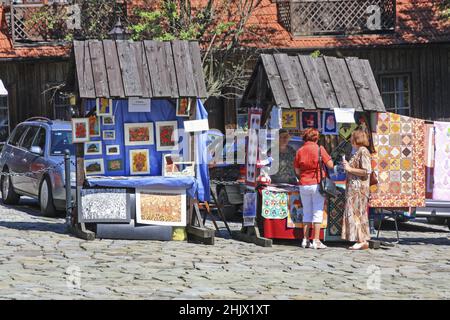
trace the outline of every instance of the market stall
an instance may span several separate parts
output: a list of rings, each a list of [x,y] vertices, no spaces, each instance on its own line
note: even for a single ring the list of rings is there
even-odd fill
[[[341,59],[332,57],[322,57],[316,58],[300,55],[290,56],[286,54],[263,54],[259,59],[245,92],[242,102],[242,106],[249,108],[249,140],[247,148],[247,192],[246,199],[252,199],[245,205],[243,234],[240,238],[246,241],[254,241],[264,245],[271,245],[265,239],[303,239],[303,232],[301,203],[297,186],[286,184],[266,184],[261,174],[264,170],[264,157],[267,153],[268,146],[261,145],[261,141],[267,140],[263,129],[286,129],[293,136],[300,137],[304,129],[311,127],[318,128],[322,135],[320,142],[332,156],[335,163],[339,163],[343,154],[350,160],[351,146],[348,141],[352,133],[358,126],[365,128],[371,136],[377,113],[386,111],[368,60],[354,58]],[[322,240],[340,240],[341,224],[345,200],[345,176],[335,174],[334,178],[339,187],[339,196],[329,199],[324,205],[325,217],[322,226]],[[337,120],[338,112],[340,117],[348,117],[351,121]],[[254,240],[259,237],[260,231],[264,240]],[[271,141],[277,141],[276,132]]]
[[[206,147],[207,113],[200,99],[207,95],[202,71],[199,46],[196,42],[179,41],[165,42],[147,41],[105,40],[101,41],[74,41],[75,87],[77,103],[72,121],[73,140],[76,144],[77,192],[72,215],[73,230],[85,237],[95,236],[103,238],[171,240],[175,238],[184,239],[185,230],[190,238],[212,244],[214,240],[214,232],[203,225],[198,208],[198,201],[209,201],[209,180],[206,160]]]

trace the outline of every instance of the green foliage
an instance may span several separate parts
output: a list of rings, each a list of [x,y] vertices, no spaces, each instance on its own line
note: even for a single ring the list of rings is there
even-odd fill
[[[321,54],[320,50],[314,50],[316,51],[312,52],[310,56],[314,58],[317,58],[321,56]]]

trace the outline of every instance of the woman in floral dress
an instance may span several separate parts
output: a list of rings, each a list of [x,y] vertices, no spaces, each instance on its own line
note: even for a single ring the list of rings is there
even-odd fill
[[[344,167],[347,173],[346,198],[346,206],[343,219],[342,232],[342,239],[352,242],[357,242],[349,249],[354,250],[361,250],[368,249],[368,240],[370,240],[370,236],[368,214],[368,203],[370,191],[371,157],[370,153],[368,149],[369,143],[368,135],[364,130],[358,129],[353,132],[351,139],[354,152],[352,159],[348,162],[344,160]]]

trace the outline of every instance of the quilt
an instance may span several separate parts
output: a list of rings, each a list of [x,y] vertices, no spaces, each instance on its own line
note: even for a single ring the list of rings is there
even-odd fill
[[[374,136],[374,143],[376,152],[373,157],[374,169],[377,172],[379,184],[371,188],[371,196],[369,204],[372,207],[383,207],[387,208],[406,207],[425,207],[425,121],[391,113],[380,113],[378,117],[376,133]]]
[[[268,219],[286,219],[288,216],[288,192],[278,192],[267,190],[262,190],[262,217]]]
[[[433,200],[450,201],[450,123],[439,122],[435,122],[435,135],[436,151],[435,156],[434,179],[433,196]]]

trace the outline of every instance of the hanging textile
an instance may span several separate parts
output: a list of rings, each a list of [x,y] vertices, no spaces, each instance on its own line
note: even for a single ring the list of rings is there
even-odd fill
[[[425,146],[425,150],[426,182],[426,199],[432,199],[433,195],[434,175],[435,151],[435,133],[434,124],[426,124]]]
[[[450,123],[435,122],[435,137],[436,149],[435,158],[434,177],[433,200],[446,201],[450,201]]]
[[[379,113],[376,134],[374,137],[375,148],[376,152],[374,156],[375,167],[373,169],[377,172],[378,176],[379,184],[371,189],[371,198],[369,203],[371,207],[425,207],[425,148],[424,144],[425,136],[425,125],[424,121],[391,113]]]
[[[288,215],[288,192],[279,192],[266,190],[262,190],[262,217],[268,219],[286,219]]]

